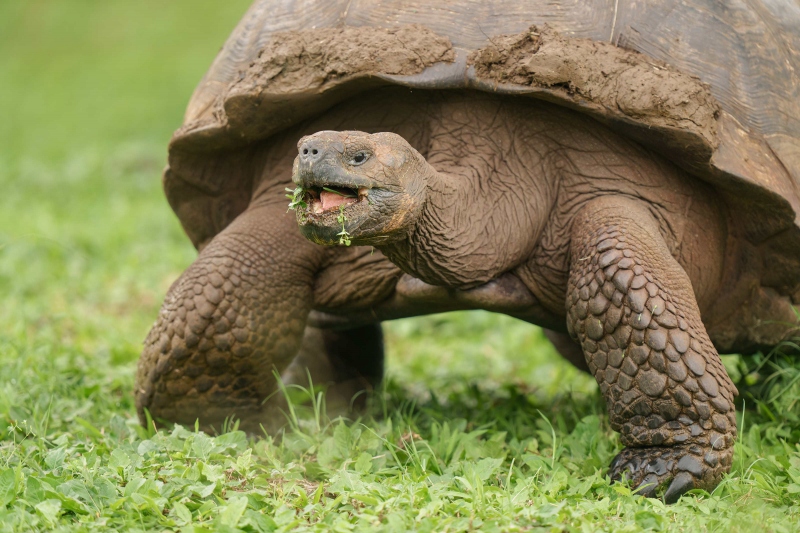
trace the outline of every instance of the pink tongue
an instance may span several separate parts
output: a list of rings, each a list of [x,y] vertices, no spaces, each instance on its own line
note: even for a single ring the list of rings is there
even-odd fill
[[[350,198],[334,193],[322,190],[320,193],[320,199],[323,211],[326,211],[330,209],[339,207],[341,205],[348,205],[356,202],[357,198]]]

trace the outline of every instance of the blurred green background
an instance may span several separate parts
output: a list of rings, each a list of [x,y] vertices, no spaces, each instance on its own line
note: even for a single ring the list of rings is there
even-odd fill
[[[142,342],[169,285],[194,259],[195,253],[160,191],[160,176],[170,135],[179,126],[191,92],[248,6],[249,1],[75,1],[0,2],[0,271],[0,337],[8,370],[1,383],[0,412],[12,412],[17,419],[54,394],[48,382],[70,376],[82,382],[93,379],[117,392],[116,413],[130,417],[133,373]],[[390,375],[423,395],[427,389],[478,381],[490,387],[517,381],[546,394],[574,389],[594,392],[594,381],[577,373],[557,356],[536,327],[489,313],[459,313],[450,315],[400,321],[387,326]],[[81,403],[88,409],[97,398],[65,391],[60,404]]]
[[[67,160],[88,149],[108,151],[122,143],[152,142],[164,148],[173,130],[179,126],[189,95],[249,4],[246,0],[215,1],[203,0],[161,2],[153,0],[61,0],[10,1],[0,2],[0,62],[3,120],[0,124],[0,138],[3,157],[44,159],[53,162]]]

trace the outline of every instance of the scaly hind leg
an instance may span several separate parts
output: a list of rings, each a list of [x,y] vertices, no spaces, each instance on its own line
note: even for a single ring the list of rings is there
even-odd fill
[[[285,204],[276,202],[272,205],[253,205],[212,241],[170,289],[158,318],[146,340],[138,368],[135,396],[140,419],[145,422],[144,410],[148,409],[152,417],[191,426],[198,420],[204,429],[220,429],[227,418],[239,418],[241,429],[255,433],[280,426],[284,421],[281,411],[264,402],[276,389],[275,371],[283,373],[300,352],[302,367],[309,367],[318,379],[333,382],[341,396],[354,387],[353,380],[362,375],[374,382],[378,373],[376,360],[382,365],[382,343],[372,324],[370,331],[322,332],[305,326],[313,301],[313,287],[325,250],[310,243],[299,234],[293,214],[286,214]],[[354,348],[354,338],[363,341]]]
[[[704,328],[689,278],[670,253],[654,219],[647,209],[635,202],[607,197],[594,201],[577,216],[572,231],[570,278],[567,298],[568,326],[583,348],[588,366],[595,377],[606,400],[612,427],[619,432],[626,447],[612,462],[610,474],[613,480],[625,475],[642,494],[653,496],[658,486],[669,483],[665,496],[666,502],[673,502],[683,493],[693,488],[713,489],[730,468],[737,429],[733,401],[736,390]]]

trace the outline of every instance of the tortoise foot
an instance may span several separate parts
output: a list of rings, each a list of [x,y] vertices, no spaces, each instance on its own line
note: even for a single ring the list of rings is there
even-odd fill
[[[648,497],[656,497],[658,488],[667,485],[663,498],[666,503],[674,503],[685,493],[693,488],[711,489],[718,483],[729,467],[732,454],[730,450],[717,451],[711,449],[705,450],[699,446],[689,446],[633,448],[626,448],[612,460],[609,473],[612,481],[620,481],[623,476],[636,488],[636,493]]]

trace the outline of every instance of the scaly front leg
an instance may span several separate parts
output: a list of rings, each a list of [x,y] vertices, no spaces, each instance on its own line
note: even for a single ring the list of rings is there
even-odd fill
[[[670,482],[664,497],[667,502],[673,502],[691,488],[713,489],[730,468],[734,442],[737,432],[733,400],[737,390],[729,378],[703,326],[689,278],[670,253],[653,217],[647,209],[633,201],[606,197],[594,201],[579,214],[572,229],[570,278],[567,298],[568,326],[583,348],[587,363],[606,399],[612,427],[619,432],[626,448],[612,461],[610,475],[615,480],[625,475],[642,494],[654,497],[657,486]]]
[[[261,424],[266,423],[263,400],[276,389],[273,371],[283,372],[300,349],[307,315],[311,307],[313,279],[321,250],[312,246],[299,235],[283,204],[269,206],[251,207],[215,238],[170,289],[157,320],[148,337],[139,363],[136,387],[136,401],[141,419],[145,408],[155,417],[192,426],[198,419],[203,427],[219,429],[226,418],[233,416],[240,419],[243,429],[259,433]]]

